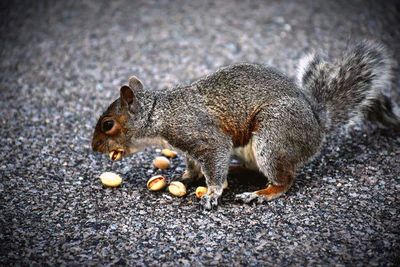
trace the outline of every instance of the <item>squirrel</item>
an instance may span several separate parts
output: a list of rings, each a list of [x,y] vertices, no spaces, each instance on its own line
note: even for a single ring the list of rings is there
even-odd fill
[[[129,84],[120,87],[120,97],[112,103],[99,119],[95,127],[92,142],[92,150],[110,154],[113,160],[136,152],[149,144],[169,144],[186,155],[186,170],[181,179],[184,183],[188,183],[204,176],[209,191],[200,199],[201,206],[208,210],[217,207],[227,177],[231,156],[236,155],[247,167],[261,172],[269,181],[265,188],[254,192],[247,192],[236,195],[236,199],[248,203],[254,201],[260,202],[272,200],[287,192],[293,183],[297,169],[306,163],[318,153],[325,139],[326,134],[334,128],[357,119],[365,119],[376,122],[381,126],[393,128],[400,133],[400,120],[393,110],[392,101],[382,93],[383,89],[390,86],[392,75],[392,62],[383,45],[369,41],[362,41],[349,50],[340,60],[331,63],[323,59],[320,55],[313,53],[301,60],[296,82],[274,68],[260,64],[241,63],[221,68],[215,72],[186,86],[179,86],[162,90],[146,90],[140,80],[133,75],[129,80]]]

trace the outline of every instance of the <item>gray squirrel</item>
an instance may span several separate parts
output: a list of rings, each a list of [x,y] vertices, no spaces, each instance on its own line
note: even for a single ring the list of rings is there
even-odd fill
[[[259,171],[268,179],[269,183],[266,188],[253,192],[247,192],[236,195],[237,199],[247,203],[254,201],[262,202],[274,199],[288,191],[294,181],[296,170],[318,153],[327,133],[333,128],[355,119],[365,118],[400,132],[400,120],[393,111],[389,98],[382,93],[382,89],[389,87],[391,82],[392,70],[391,60],[381,45],[368,41],[364,41],[353,47],[341,60],[334,63],[324,61],[319,55],[313,54],[304,58],[299,66],[298,81],[293,81],[274,68],[257,64],[237,64],[225,67],[188,85],[162,90],[145,90],[140,80],[133,76],[129,80],[129,85],[125,85],[120,88],[120,97],[111,104],[98,120],[93,136],[92,145],[94,151],[111,154],[111,159],[118,159],[133,153],[148,145],[167,142],[186,154],[186,170],[182,177],[183,182],[188,183],[204,176],[208,189],[207,194],[199,200],[202,207],[208,210],[216,207],[223,190],[223,185],[227,177],[231,156],[236,155],[249,168]]]

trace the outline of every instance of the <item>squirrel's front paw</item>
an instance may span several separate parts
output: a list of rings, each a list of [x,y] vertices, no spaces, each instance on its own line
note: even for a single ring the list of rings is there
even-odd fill
[[[207,194],[203,196],[200,201],[200,207],[204,209],[205,210],[209,210],[216,209],[218,205],[218,198],[220,197],[214,194],[209,195]]]
[[[218,200],[221,195],[222,195],[223,189],[223,185],[218,185],[220,186],[210,186],[209,185],[207,194],[206,194],[201,198],[200,203],[201,207],[206,210],[216,209],[218,205]]]

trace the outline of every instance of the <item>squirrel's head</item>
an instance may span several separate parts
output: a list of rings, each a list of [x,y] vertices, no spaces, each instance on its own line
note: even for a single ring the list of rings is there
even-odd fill
[[[99,119],[96,125],[92,140],[92,146],[93,150],[103,153],[108,153],[112,160],[119,160],[123,156],[134,153],[138,150],[132,140],[133,140],[137,133],[134,126],[137,122],[137,128],[140,128],[141,121],[141,106],[137,97],[143,92],[143,86],[139,79],[134,76],[129,79],[129,86],[125,85],[120,88],[120,97],[112,103]]]

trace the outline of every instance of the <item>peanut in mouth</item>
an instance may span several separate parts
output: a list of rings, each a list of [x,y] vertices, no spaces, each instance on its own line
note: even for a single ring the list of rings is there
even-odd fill
[[[124,150],[114,150],[110,152],[109,155],[110,159],[114,161],[120,160],[122,157]]]

